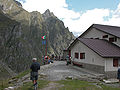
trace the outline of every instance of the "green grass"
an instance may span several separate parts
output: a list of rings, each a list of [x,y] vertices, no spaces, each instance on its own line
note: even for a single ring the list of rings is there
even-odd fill
[[[109,86],[101,85],[100,84],[101,88],[98,87],[94,85],[93,86],[91,82],[76,80],[60,80],[62,81],[57,81],[57,83],[65,85],[57,90],[120,90],[120,88],[114,88]]]
[[[52,82],[56,83],[60,83],[58,84],[62,87],[57,88],[57,90],[120,90],[120,88],[114,88],[110,86],[107,86],[99,84],[98,85],[102,87],[100,88],[92,84],[92,82],[83,81],[79,80],[72,80],[68,79],[68,80],[53,81]],[[32,81],[30,82],[24,83],[23,86],[20,87],[15,90],[33,90],[33,85]],[[47,86],[51,81],[43,80],[38,80],[38,89],[41,89]],[[3,90],[4,88],[9,86],[8,83],[4,82],[1,83],[0,81],[0,90]]]
[[[23,83],[25,84],[21,87],[16,90],[33,90],[33,83],[31,82],[26,82],[28,83]],[[40,89],[45,87],[49,82],[50,81],[42,80],[38,80],[38,88]]]
[[[61,90],[101,90],[101,89],[96,87],[95,85],[91,85],[90,82],[83,81],[77,80],[62,80],[57,82],[64,85],[64,86],[58,89]]]
[[[109,86],[102,85],[100,86],[104,89],[101,90],[120,90],[120,87],[118,88],[113,87]]]

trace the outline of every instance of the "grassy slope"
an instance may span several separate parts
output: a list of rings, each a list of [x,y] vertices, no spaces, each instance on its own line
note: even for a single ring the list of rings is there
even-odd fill
[[[91,82],[76,80],[63,80],[59,81],[54,81],[54,83],[58,83],[65,86],[58,88],[56,89],[59,90],[120,90],[120,88],[115,88],[107,86],[101,85],[99,85],[103,88],[100,88],[96,86],[91,84]],[[30,83],[24,83],[24,85],[20,88],[16,90],[33,90],[32,82],[28,82]],[[40,80],[37,82],[39,83],[38,86],[39,89],[46,87],[48,84],[49,82],[50,84],[50,81]]]
[[[16,90],[33,90],[33,83],[31,82],[27,82],[29,83],[23,83],[25,84],[21,87]],[[49,82],[49,81],[42,80],[38,80],[38,88],[40,89],[45,87]]]
[[[120,88],[115,88],[107,86],[101,85],[99,85],[103,88],[98,88],[98,87],[94,85],[93,86],[91,82],[82,81],[78,80],[60,80],[62,81],[58,81],[58,83],[63,84],[64,84],[64,87],[59,88],[59,90],[120,90]]]

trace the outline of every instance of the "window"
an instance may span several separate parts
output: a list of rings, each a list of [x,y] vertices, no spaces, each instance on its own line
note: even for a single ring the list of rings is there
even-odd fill
[[[75,53],[75,58],[77,58],[78,60],[79,54],[77,53]]]
[[[80,59],[85,59],[85,53],[80,53]]]
[[[108,38],[108,35],[104,35],[103,38]]]
[[[109,42],[116,42],[117,41],[117,37],[111,37],[110,39],[109,37]]]
[[[96,38],[94,39],[98,39],[100,38]]]
[[[111,42],[114,42],[114,38],[109,38],[110,43]]]
[[[114,58],[113,61],[113,65],[114,67],[118,67],[118,59]]]

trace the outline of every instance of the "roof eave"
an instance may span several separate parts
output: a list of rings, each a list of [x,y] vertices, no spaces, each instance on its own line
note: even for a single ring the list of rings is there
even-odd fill
[[[90,28],[92,28],[94,24],[92,24],[86,31],[81,34],[78,38],[81,38],[84,34],[90,30]]]
[[[120,56],[101,56],[104,58],[120,58]]]
[[[78,38],[77,38],[68,46],[67,50],[69,50],[73,47],[71,46],[75,46],[74,45],[78,40]]]

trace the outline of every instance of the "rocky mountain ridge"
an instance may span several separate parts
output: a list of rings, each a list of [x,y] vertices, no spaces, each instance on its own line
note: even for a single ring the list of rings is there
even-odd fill
[[[53,13],[52,11],[51,13],[49,9],[47,9],[42,15],[43,19],[46,20],[51,17],[53,17],[57,18]]]
[[[38,60],[42,65],[42,56],[46,55],[45,54],[46,45],[42,45],[42,36],[45,35],[47,36],[47,55],[51,55],[53,54],[58,56],[61,54],[62,50],[66,48],[71,41],[75,38],[73,34],[69,31],[69,29],[65,27],[63,22],[56,17],[53,13],[48,10],[44,11],[46,12],[42,14],[41,13],[37,11],[29,12],[23,9],[21,5],[15,2],[15,0],[0,0],[0,4],[1,8],[0,18],[4,17],[3,19],[5,20],[1,21],[0,19],[0,42],[2,42],[1,46],[1,50],[0,55],[1,53],[0,60],[5,63],[15,72],[21,72],[25,70],[26,69],[28,69],[32,61],[30,60],[34,57],[38,58]]]

